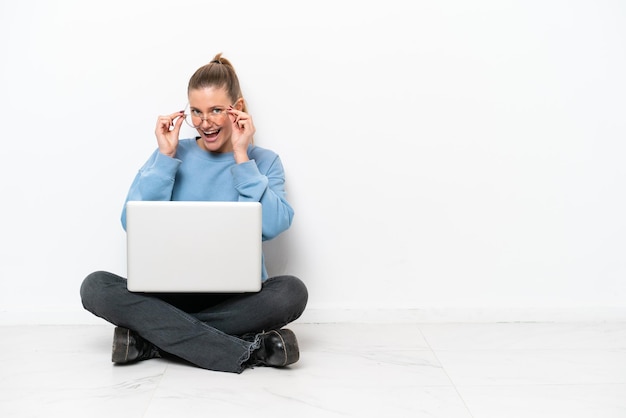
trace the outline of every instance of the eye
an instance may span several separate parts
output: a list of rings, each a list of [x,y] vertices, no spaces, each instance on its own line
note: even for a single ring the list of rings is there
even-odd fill
[[[201,113],[198,109],[191,109],[191,114],[194,116],[199,117],[202,115],[202,111]]]
[[[219,108],[213,108],[212,111],[212,113],[217,115],[221,114],[224,110],[225,109]]]

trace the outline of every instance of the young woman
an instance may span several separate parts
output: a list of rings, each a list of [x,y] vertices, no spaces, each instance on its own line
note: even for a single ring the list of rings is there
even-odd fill
[[[264,264],[259,273],[264,283],[259,293],[231,294],[168,294],[132,293],[127,290],[126,279],[108,272],[98,271],[87,276],[81,285],[81,297],[84,308],[115,325],[112,359],[114,363],[128,363],[169,355],[183,359],[205,369],[240,373],[248,367],[261,366],[284,367],[299,360],[298,344],[294,332],[281,328],[299,317],[306,306],[308,295],[305,285],[295,276],[279,276],[269,278]],[[210,63],[199,68],[190,79],[188,87],[188,110],[158,117],[156,128],[157,149],[139,171],[131,186],[126,200],[257,201],[262,204],[263,240],[272,239],[290,227],[294,211],[286,199],[284,171],[280,158],[273,152],[253,144],[255,129],[252,118],[247,112],[237,76],[230,62],[218,53]],[[179,131],[185,118],[197,131],[198,137],[179,140]],[[125,204],[121,216],[122,226],[126,228]]]

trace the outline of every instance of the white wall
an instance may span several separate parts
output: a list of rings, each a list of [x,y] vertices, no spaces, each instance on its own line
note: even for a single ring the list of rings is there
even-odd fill
[[[266,247],[272,274],[289,273],[300,276],[310,288],[309,320],[329,319],[342,310],[408,309],[424,313],[424,319],[493,311],[500,320],[513,310],[521,313],[515,319],[533,319],[535,310],[621,315],[626,311],[626,199],[623,192],[626,178],[626,7],[622,1],[362,1],[170,1],[158,0],[92,2],[27,0],[18,2],[0,1],[0,113],[2,120],[0,178],[2,183],[0,317],[4,322],[89,321],[92,316],[81,309],[78,290],[84,276],[99,268],[124,274],[124,234],[118,221],[121,205],[134,174],[156,145],[153,133],[156,116],[183,108],[188,77],[218,52],[231,59],[239,73],[257,130],[256,143],[279,152],[286,168],[289,195],[296,212],[293,228]]]

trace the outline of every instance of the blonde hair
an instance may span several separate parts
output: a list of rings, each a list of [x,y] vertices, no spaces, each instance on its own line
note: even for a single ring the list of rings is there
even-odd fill
[[[222,57],[222,53],[218,53],[209,63],[197,69],[190,79],[188,86],[188,94],[191,90],[211,87],[224,88],[233,103],[241,98],[243,100],[240,84],[234,68],[230,61]],[[246,104],[244,99],[242,111],[247,112]]]

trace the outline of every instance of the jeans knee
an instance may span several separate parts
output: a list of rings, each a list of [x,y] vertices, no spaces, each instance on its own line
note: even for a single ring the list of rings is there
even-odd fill
[[[295,300],[299,301],[301,305],[303,310],[307,303],[308,299],[308,290],[303,282],[298,278],[294,276],[289,276],[292,278],[289,280],[290,286],[290,292]]]
[[[95,272],[88,275],[83,281],[80,288],[80,295],[82,304],[85,309],[89,310],[92,305],[93,296],[97,293],[96,288],[97,288],[98,274],[100,272]]]
[[[281,300],[285,305],[289,305],[289,308],[285,307],[288,311],[291,311],[294,317],[290,320],[294,320],[302,314],[308,302],[308,291],[305,284],[297,277],[288,275],[289,276],[280,276],[275,278],[280,284],[281,291],[282,295]]]
[[[101,300],[103,296],[103,290],[112,280],[115,276],[110,273],[102,271],[97,271],[88,275],[83,281],[80,288],[80,294],[82,303],[84,308],[92,312],[94,311],[99,300]]]

